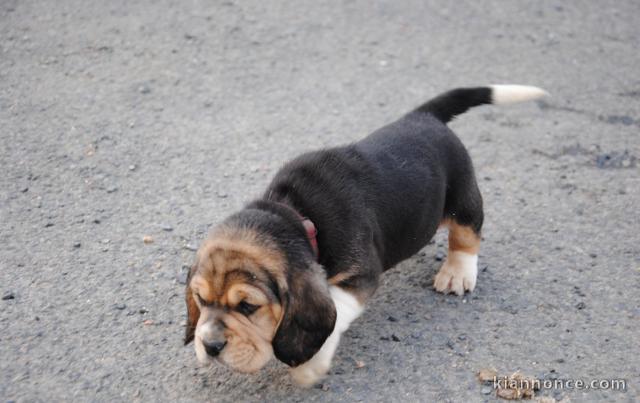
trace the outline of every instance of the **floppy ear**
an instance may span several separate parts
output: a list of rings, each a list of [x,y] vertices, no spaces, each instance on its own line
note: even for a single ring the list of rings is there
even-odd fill
[[[184,342],[185,345],[189,344],[194,338],[196,326],[200,315],[200,311],[198,306],[193,296],[193,292],[190,286],[191,277],[192,278],[196,268],[195,264],[190,270],[187,280],[187,284],[185,292],[185,297],[187,309],[187,321]]]
[[[272,342],[275,355],[282,362],[294,367],[308,361],[321,347],[334,328],[336,317],[336,309],[329,293],[326,277],[321,266],[314,262],[311,266],[301,270],[296,270],[288,275],[288,291],[281,292],[284,308],[284,315]]]

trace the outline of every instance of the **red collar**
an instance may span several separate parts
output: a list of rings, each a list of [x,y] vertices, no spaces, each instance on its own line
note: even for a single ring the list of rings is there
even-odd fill
[[[309,218],[305,217],[301,214],[295,209],[291,206],[281,202],[277,203],[284,206],[296,214],[300,220],[306,232],[307,238],[317,260],[319,256],[319,251],[317,237],[317,230],[315,225]]]
[[[310,244],[315,255],[317,260],[319,256],[319,251],[317,237],[317,230],[313,222],[309,219],[303,217],[302,223],[306,231],[307,238]]]

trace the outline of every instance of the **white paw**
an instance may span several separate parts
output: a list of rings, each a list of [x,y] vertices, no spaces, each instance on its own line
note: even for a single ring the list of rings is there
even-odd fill
[[[296,383],[301,386],[306,387],[312,386],[325,377],[331,364],[323,364],[321,365],[311,360],[297,367],[291,368],[290,371],[291,376]]]
[[[450,253],[445,262],[435,277],[434,282],[434,288],[438,291],[446,294],[452,292],[458,295],[463,295],[465,291],[473,291],[476,285],[477,271],[477,256],[463,252],[455,251]]]

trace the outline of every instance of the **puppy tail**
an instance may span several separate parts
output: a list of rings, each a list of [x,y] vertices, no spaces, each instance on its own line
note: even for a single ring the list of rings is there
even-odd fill
[[[515,103],[538,99],[549,95],[546,91],[538,87],[521,85],[491,85],[486,87],[466,88],[460,88],[449,91],[438,96],[419,107],[416,111],[431,114],[444,123],[451,121],[454,117],[463,113],[473,107],[485,104],[494,104],[499,105]]]

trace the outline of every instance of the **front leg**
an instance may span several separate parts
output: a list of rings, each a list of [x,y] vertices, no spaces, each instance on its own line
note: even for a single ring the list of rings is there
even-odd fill
[[[332,359],[339,344],[340,336],[362,312],[364,308],[362,304],[350,293],[337,286],[330,286],[329,291],[335,306],[337,315],[334,330],[326,340],[318,352],[308,361],[290,370],[290,374],[296,383],[302,386],[311,386],[316,383],[325,376],[330,367]]]

